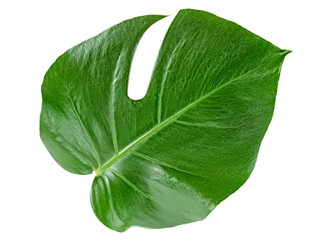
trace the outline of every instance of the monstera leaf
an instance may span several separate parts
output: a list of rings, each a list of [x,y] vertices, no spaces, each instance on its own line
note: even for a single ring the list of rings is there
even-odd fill
[[[128,78],[134,52],[144,32],[154,23],[165,16],[149,15],[127,20],[72,48],[59,57],[46,73],[42,87],[43,104],[40,120],[40,135],[51,156],[66,170],[78,174],[96,173],[90,194],[92,208],[100,221],[111,229],[123,231],[133,225],[151,228],[164,228],[204,219],[217,205],[240,187],[248,178],[255,164],[260,144],[272,117],[281,65],[288,50],[282,50],[238,25],[206,12],[187,9],[179,12],[170,26],[161,47],[147,94],[142,100],[132,100],[127,96]]]

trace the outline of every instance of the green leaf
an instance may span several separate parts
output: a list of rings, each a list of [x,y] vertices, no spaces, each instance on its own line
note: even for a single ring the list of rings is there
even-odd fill
[[[42,87],[43,104],[40,120],[40,135],[50,154],[65,169],[76,174],[90,174],[93,170],[97,174],[93,182],[91,192],[91,204],[96,215],[102,223],[114,230],[123,231],[133,225],[154,228],[170,227],[203,219],[223,200],[238,189],[248,178],[255,164],[260,144],[272,117],[281,66],[285,56],[290,51],[282,50],[238,25],[206,12],[187,9],[179,12],[170,27],[163,42],[147,94],[143,99],[135,101],[128,98],[127,93],[129,71],[135,49],[144,32],[155,22],[165,16],[149,15],[127,20],[72,48],[59,57],[46,74]]]

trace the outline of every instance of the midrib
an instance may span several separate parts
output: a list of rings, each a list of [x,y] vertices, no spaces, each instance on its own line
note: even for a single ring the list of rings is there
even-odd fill
[[[140,143],[144,140],[146,140],[153,135],[171,123],[189,109],[204,99],[211,95],[215,92],[223,88],[231,83],[236,80],[250,72],[250,71],[245,74],[237,78],[227,82],[226,84],[222,85],[219,87],[206,94],[200,98],[194,101],[170,117],[166,119],[162,122],[156,125],[151,129],[128,145],[123,149],[107,161],[101,166],[97,169],[96,168],[95,172],[98,176],[100,174],[109,167],[117,161],[122,157],[129,152],[129,150]]]
[[[264,64],[260,64],[260,65],[248,71],[242,75],[237,77],[218,87],[206,94],[200,98],[194,101],[170,117],[166,119],[162,122],[156,125],[151,129],[128,145],[107,161],[97,169],[96,168],[95,172],[98,176],[100,174],[117,161],[128,153],[129,153],[129,150],[140,143],[144,140],[146,140],[153,135],[171,123],[189,109],[204,99],[208,97],[217,91],[240,79],[245,76],[261,67],[265,64],[274,59],[278,57],[284,56],[290,52],[291,51],[285,50],[281,50],[280,54],[265,61]]]

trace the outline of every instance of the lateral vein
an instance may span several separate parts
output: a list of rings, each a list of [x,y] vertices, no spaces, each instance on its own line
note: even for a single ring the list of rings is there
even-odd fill
[[[99,167],[101,166],[100,160],[98,154],[92,141],[91,137],[86,128],[77,110],[70,93],[67,85],[65,85],[66,89],[68,93],[69,99],[75,114],[78,120],[85,135],[86,136],[91,148],[95,155],[96,159],[97,162]]]
[[[204,177],[195,173],[178,168],[170,164],[159,161],[159,160],[136,151],[130,151],[130,153],[141,158],[153,163],[157,164],[157,165],[169,168],[174,170],[175,171],[185,173],[191,175],[197,176],[200,177]]]
[[[166,66],[165,73],[162,80],[161,85],[158,101],[157,118],[158,125],[160,122],[161,124],[162,106],[163,97],[164,93],[165,85],[170,66],[171,66],[173,59],[175,53],[180,44],[180,41],[175,47],[171,56]]]
[[[128,185],[134,190],[142,195],[146,198],[154,202],[148,195],[141,190],[131,181],[124,176],[119,173],[116,171],[112,169],[110,169],[108,170],[114,174],[114,175],[118,177],[124,182]]]
[[[111,129],[113,144],[115,155],[118,153],[118,145],[117,136],[115,119],[114,110],[115,91],[115,85],[118,80],[117,74],[118,76],[118,74],[121,57],[123,55],[120,55],[117,60],[115,68],[113,75],[113,79],[111,85],[111,90],[110,109],[110,113]]]

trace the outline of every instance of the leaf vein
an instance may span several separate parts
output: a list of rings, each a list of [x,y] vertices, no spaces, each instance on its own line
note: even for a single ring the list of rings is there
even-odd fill
[[[65,85],[66,89],[67,90],[69,99],[72,106],[72,108],[80,124],[85,136],[86,136],[91,148],[95,155],[96,159],[97,162],[99,167],[101,166],[100,160],[98,154],[94,145],[92,141],[92,139],[85,126],[78,112],[74,103],[67,85]],[[93,166],[92,167],[93,169]]]
[[[162,80],[161,85],[158,101],[157,117],[157,121],[159,125],[161,123],[162,111],[162,104],[164,92],[166,80],[167,80],[167,76],[169,71],[169,69],[172,63],[174,55],[175,54],[177,49],[180,45],[180,41],[175,47],[171,56],[167,64],[164,73],[165,71],[165,73]]]
[[[197,176],[200,177],[205,177],[198,174],[181,169],[174,166],[170,164],[162,162],[152,157],[146,155],[139,152],[133,151],[131,151],[129,152],[136,156],[137,156],[146,160],[152,162],[161,166],[169,168],[179,172],[185,173],[191,175]]]
[[[111,129],[113,144],[115,155],[118,153],[118,146],[117,135],[115,118],[114,109],[114,102],[115,88],[115,84],[118,80],[118,77],[117,77],[120,66],[120,60],[122,55],[120,55],[117,60],[115,68],[113,75],[113,79],[111,83],[111,91],[110,108],[110,113]]]
[[[131,181],[124,176],[119,173],[116,171],[110,168],[109,167],[109,171],[113,173],[113,174],[119,178],[128,185],[134,190],[142,195],[146,198],[149,199],[149,200],[154,202],[154,200],[153,200],[145,193],[139,188]]]

